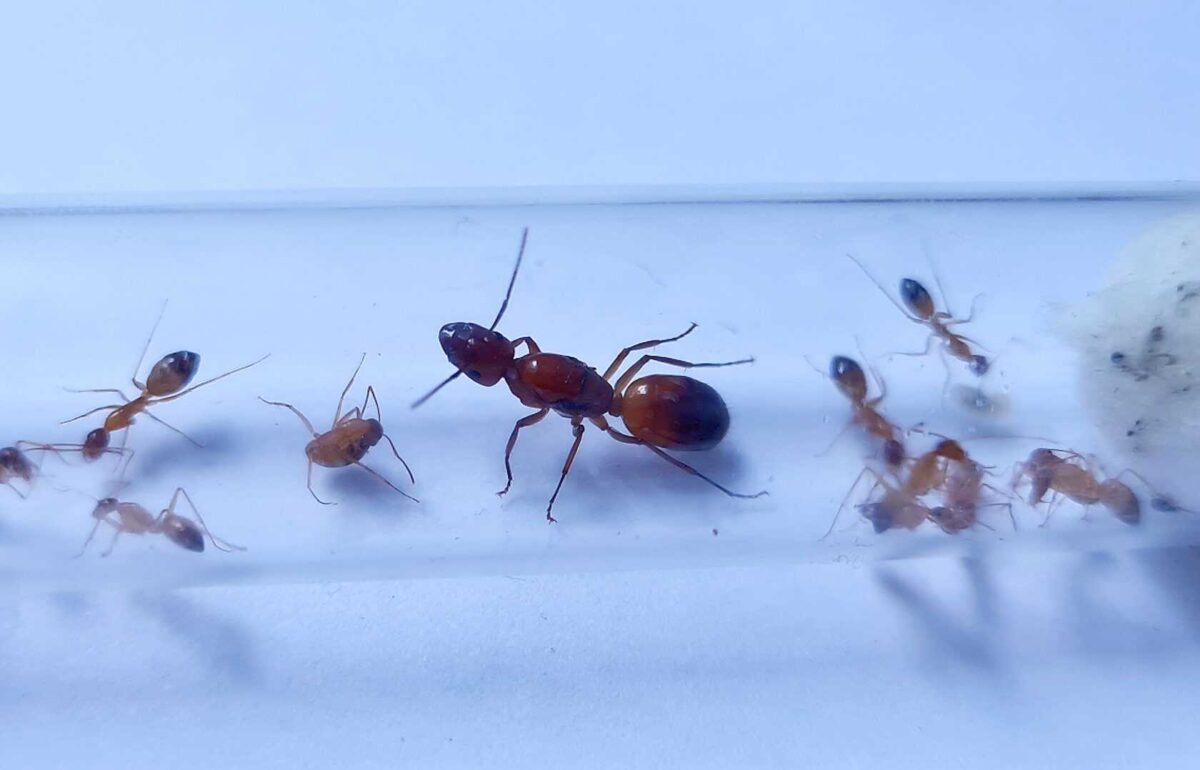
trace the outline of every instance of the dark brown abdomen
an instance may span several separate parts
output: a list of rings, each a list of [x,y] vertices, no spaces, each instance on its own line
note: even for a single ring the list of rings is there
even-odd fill
[[[626,390],[621,402],[621,415],[629,432],[640,440],[659,447],[680,450],[707,450],[718,444],[727,433],[730,417],[725,403],[715,389],[699,380],[679,375],[652,375],[635,380]]]

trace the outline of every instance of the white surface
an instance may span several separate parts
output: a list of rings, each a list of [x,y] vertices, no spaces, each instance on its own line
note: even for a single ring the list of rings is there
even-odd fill
[[[1096,445],[1075,400],[1072,364],[1047,326],[1052,306],[1089,290],[1074,267],[1088,255],[1112,253],[1150,224],[1187,204],[1146,202],[849,204],[358,210],[2,217],[5,245],[25,257],[9,271],[20,291],[3,313],[6,327],[39,330],[11,337],[12,370],[1,386],[13,439],[76,440],[93,424],[53,426],[103,399],[60,392],[60,386],[107,386],[124,381],[163,296],[172,298],[150,357],[185,346],[202,353],[201,378],[272,352],[263,364],[156,411],[209,445],[201,451],[152,423],[138,422],[130,439],[139,452],[121,496],[157,510],[178,483],[190,489],[216,533],[251,549],[242,554],[188,554],[165,542],[128,536],[111,558],[72,558],[90,525],[85,494],[105,491],[106,468],[48,463],[33,499],[4,506],[3,651],[11,669],[0,706],[11,735],[0,756],[22,766],[52,766],[82,753],[95,767],[171,759],[178,764],[392,764],[397,758],[455,764],[792,764],[806,757],[850,765],[892,757],[899,746],[913,763],[967,761],[987,746],[996,765],[1030,760],[1037,745],[1003,736],[1071,737],[1035,752],[1113,768],[1148,755],[1151,743],[1115,732],[1081,744],[1078,731],[1119,714],[1182,735],[1190,693],[1178,683],[1195,653],[1188,593],[1195,555],[1156,547],[1163,539],[1194,544],[1200,529],[1189,517],[1150,513],[1139,530],[1065,505],[1048,529],[1021,507],[1022,531],[1011,533],[1002,512],[987,520],[995,527],[951,539],[932,529],[877,538],[864,522],[818,543],[866,448],[852,437],[818,458],[848,416],[844,401],[804,360],[852,351],[860,334],[872,355],[920,347],[923,338],[843,255],[853,250],[889,285],[902,273],[928,278],[926,254],[936,260],[954,303],[985,287],[972,335],[986,339],[998,362],[986,386],[1012,398],[1013,417],[987,429],[1052,435],[1073,447]],[[404,406],[448,372],[435,332],[448,319],[491,320],[523,225],[533,228],[525,267],[501,329],[603,364],[622,344],[704,323],[670,352],[702,359],[757,355],[755,366],[704,373],[730,403],[735,426],[718,452],[689,459],[738,487],[771,489],[763,501],[730,501],[653,457],[590,432],[549,527],[541,516],[570,437],[563,420],[554,417],[522,437],[515,454],[516,487],[500,502],[503,440],[522,409],[506,391],[458,381],[416,413]],[[316,487],[341,505],[322,508],[304,490],[303,432],[293,416],[254,401],[258,393],[291,401],[323,423],[361,350],[370,353],[361,381],[378,387],[388,428],[418,475],[419,507],[354,471],[317,470]],[[891,416],[961,433],[970,427],[940,408],[943,367],[934,358],[885,362]],[[1034,441],[979,441],[971,450],[1002,469],[1026,454]],[[1125,714],[1176,696],[1184,712]],[[54,716],[71,725],[71,739],[47,745]],[[398,466],[376,450],[369,461],[398,481]]]
[[[610,2],[596,8],[548,2],[287,3],[214,2],[191,6],[124,0],[99,6],[79,3],[25,3],[7,10],[0,34],[6,120],[0,123],[0,192],[11,194],[181,190],[800,182],[1172,180],[1200,178],[1200,149],[1192,139],[1200,117],[1200,63],[1193,47],[1200,9],[1191,2],[1018,2],[966,8],[948,0],[918,3],[765,1],[737,7],[725,4]]]

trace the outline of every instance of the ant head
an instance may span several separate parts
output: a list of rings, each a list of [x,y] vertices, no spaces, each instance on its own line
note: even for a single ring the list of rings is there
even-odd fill
[[[1136,496],[1130,487],[1115,479],[1110,479],[1099,485],[1104,505],[1126,524],[1135,525],[1140,522],[1140,505]]]
[[[160,526],[162,534],[179,546],[192,552],[203,552],[205,547],[203,535],[199,527],[188,518],[173,513],[168,510],[164,510]]]
[[[876,533],[881,533],[891,528],[892,524],[892,515],[882,503],[865,503],[857,506],[861,515],[872,523],[873,528]]]
[[[867,383],[865,375],[860,365],[852,359],[844,356],[834,356],[831,360],[829,374],[843,395],[852,401],[859,402],[865,400],[867,393]]]
[[[883,444],[882,449],[882,453],[884,461],[889,467],[899,467],[904,460],[906,455],[904,446],[898,439],[888,439]]]
[[[918,318],[922,320],[928,320],[932,318],[935,312],[934,304],[931,296],[924,286],[914,279],[906,278],[900,281],[900,296],[905,306]]]
[[[98,459],[104,454],[110,443],[110,434],[105,428],[98,428],[88,433],[80,451],[84,459],[90,461]]]
[[[92,514],[93,517],[99,519],[116,510],[119,504],[118,500],[112,497],[109,497],[98,500]]]
[[[938,443],[933,451],[938,456],[956,462],[966,462],[968,458],[967,454],[961,445],[956,441],[949,439],[943,439]]]
[[[200,361],[200,355],[189,351],[177,351],[161,358],[152,368],[146,380],[146,390],[150,395],[158,397],[173,394],[187,386],[197,373]]]
[[[504,373],[511,365],[515,355],[512,343],[500,333],[473,323],[459,322],[447,324],[439,332],[439,341],[450,363],[474,381],[485,386],[492,386],[504,377]]]
[[[969,367],[970,371],[977,376],[984,376],[989,370],[991,365],[989,360],[986,356],[979,354],[975,354],[970,357]]]
[[[0,450],[0,469],[19,477],[26,481],[30,481],[34,473],[34,467],[25,454],[15,447],[7,447]]]

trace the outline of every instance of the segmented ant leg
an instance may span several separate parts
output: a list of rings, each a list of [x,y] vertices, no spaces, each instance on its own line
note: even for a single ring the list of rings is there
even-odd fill
[[[336,505],[337,503],[333,501],[325,501],[318,497],[312,487],[312,474],[314,463],[309,459],[307,470],[307,488],[310,493],[317,502],[323,505]]]
[[[644,355],[619,378],[613,387],[615,393],[623,393],[628,385],[645,365],[653,361],[686,369],[697,368],[715,368],[752,363],[756,360],[752,357],[733,361],[712,363],[707,362],[697,363],[671,358],[653,355]]]
[[[27,499],[27,495],[23,493],[10,481],[7,480],[2,483],[9,488],[19,497],[23,500]]]
[[[977,307],[977,301],[983,296],[982,292],[974,296],[971,303],[968,315],[961,319],[955,319],[951,318],[943,323],[944,327],[951,327],[969,323],[973,320]]]
[[[217,537],[211,532],[198,509],[184,488],[179,487],[173,496],[167,510],[173,515],[178,498],[182,495],[190,507],[202,529],[214,546],[220,550],[228,552],[237,551],[246,551],[245,547],[236,545]]]
[[[366,354],[364,351],[359,363],[343,391],[339,399],[333,420],[332,425],[338,424],[341,414],[342,407],[346,396],[351,388],[365,360]]]
[[[934,344],[937,339],[936,335],[930,334],[927,338],[925,347],[922,351],[914,352],[892,352],[885,354],[885,357],[890,358],[897,356],[908,357],[920,357],[927,356],[931,351]]]
[[[841,430],[836,435],[826,448],[820,452],[813,455],[815,457],[823,457],[830,453],[838,443],[850,429],[854,425],[853,421],[847,421]]]
[[[296,408],[290,404],[282,402],[269,401],[259,396],[259,400],[266,404],[282,407],[290,410],[299,418],[305,427],[314,437],[319,435],[315,430],[311,422]]]
[[[63,425],[68,424],[85,418],[91,415],[101,411],[117,409],[121,408],[125,404],[120,404],[116,405],[107,405],[95,408],[73,418],[62,421],[58,424]]]
[[[63,388],[64,392],[75,393],[109,393],[118,395],[127,402],[131,400],[119,389],[108,388],[96,389],[81,389]]]
[[[768,495],[766,490],[751,494],[734,492],[688,464],[668,454],[660,448],[617,430],[608,425],[604,417],[592,418],[592,422],[602,429],[615,440],[624,443],[643,446],[677,468],[700,479],[731,497],[746,499],[753,499]]]
[[[360,410],[360,414],[365,414],[369,400],[374,402],[377,414],[377,418],[382,424],[382,415],[380,405],[375,391],[373,386],[368,386],[364,400],[364,402]]]
[[[411,483],[415,484],[415,478],[410,468],[404,459],[398,452],[394,443],[390,437],[385,432],[384,437],[388,442],[392,449],[393,453],[402,464],[409,476]]]
[[[1002,507],[1006,508],[1012,524],[1014,532],[1018,530],[1017,522],[1013,510],[1013,505],[1009,502],[996,502],[992,503],[985,503],[978,507]]]
[[[579,417],[572,420],[572,429],[574,440],[563,467],[559,480],[547,506],[546,517],[549,524],[558,521],[551,515],[552,508],[572,465],[584,434],[584,425],[578,421]]]
[[[112,553],[119,538],[123,532],[123,529],[118,526],[115,531],[112,539],[107,549],[100,554],[101,558],[106,558]]]
[[[605,380],[610,379],[618,370],[630,353],[679,340],[691,333],[698,325],[693,321],[686,331],[673,337],[646,341],[624,348],[616,357],[603,374]]]
[[[878,486],[881,482],[878,476],[868,468],[863,468],[850,486],[842,500],[829,527],[819,540],[823,541],[831,535],[834,531],[841,514],[848,503],[852,495],[864,476],[868,474],[876,475],[876,486]]]
[[[107,523],[119,529],[119,525],[112,522],[107,515],[97,518],[93,527],[88,536],[85,540],[79,552],[73,558],[81,558],[92,541],[102,523]]]
[[[203,444],[197,441],[181,430],[173,426],[146,410],[143,414],[156,422],[181,436],[198,448],[204,448]],[[123,451],[125,447],[125,438],[123,438],[122,447]],[[127,429],[126,434],[129,433]]]
[[[546,417],[549,412],[549,408],[544,408],[517,421],[511,433],[506,446],[505,457],[505,466],[507,477],[507,482],[504,488],[496,494],[502,497],[510,490],[513,479],[510,458],[521,429],[536,424]]]
[[[382,475],[371,468],[360,462],[353,463],[382,481],[388,486],[406,498],[416,503],[420,502],[418,499],[406,493],[391,482]]]
[[[527,336],[525,337],[520,337],[512,341],[511,345],[515,348],[522,344],[526,345],[529,354],[535,354],[541,352],[540,348],[532,338]]]

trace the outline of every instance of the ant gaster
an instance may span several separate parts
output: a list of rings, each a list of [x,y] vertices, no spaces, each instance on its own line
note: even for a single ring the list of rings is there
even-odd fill
[[[699,478],[732,497],[753,498],[767,493],[761,492],[751,495],[736,493],[663,450],[702,451],[716,446],[727,433],[730,421],[727,406],[714,388],[693,378],[680,375],[650,375],[633,380],[648,363],[655,362],[683,368],[719,367],[752,362],[753,358],[721,363],[696,363],[654,355],[643,355],[610,385],[629,354],[683,338],[697,327],[695,323],[675,337],[645,341],[623,349],[602,375],[579,359],[564,355],[542,352],[532,337],[521,337],[511,341],[495,330],[508,305],[525,250],[529,228],[525,229],[507,291],[498,313],[489,327],[467,322],[448,323],[439,332],[440,343],[455,372],[413,404],[414,409],[461,374],[486,387],[503,380],[522,404],[538,410],[517,421],[505,447],[506,486],[497,494],[504,495],[512,485],[511,455],[521,429],[540,422],[552,410],[570,420],[574,439],[546,511],[547,520],[553,523],[552,508],[579,448],[587,421],[619,442],[644,446],[676,467]],[[623,418],[628,435],[610,426],[605,415]],[[518,357],[515,350],[524,344],[527,354]]]
[[[945,353],[967,364],[973,374],[981,376],[987,373],[991,364],[987,357],[974,351],[971,346],[972,340],[951,330],[951,327],[971,322],[975,311],[974,300],[967,318],[955,319],[951,313],[937,310],[930,293],[920,282],[910,278],[903,278],[900,283],[900,296],[904,305],[899,304],[857,258],[846,254],[897,308],[910,320],[928,328],[930,332],[925,350],[918,353],[897,355],[927,355],[935,340],[941,339]]]
[[[391,438],[385,434],[381,421],[382,417],[378,399],[372,386],[368,386],[362,407],[354,407],[343,415],[342,406],[366,357],[365,352],[340,397],[330,429],[322,434],[316,431],[311,422],[296,408],[288,403],[269,401],[260,397],[264,403],[289,409],[300,419],[313,438],[305,447],[305,453],[308,460],[307,487],[310,493],[319,503],[328,505],[334,503],[320,499],[312,488],[312,470],[314,464],[332,468],[356,465],[382,481],[401,495],[415,502],[419,501],[401,490],[380,474],[361,462],[366,453],[382,439],[386,438],[397,458],[403,465],[413,483],[415,479],[408,465],[399,454]],[[374,402],[378,418],[363,418],[368,402]]]

